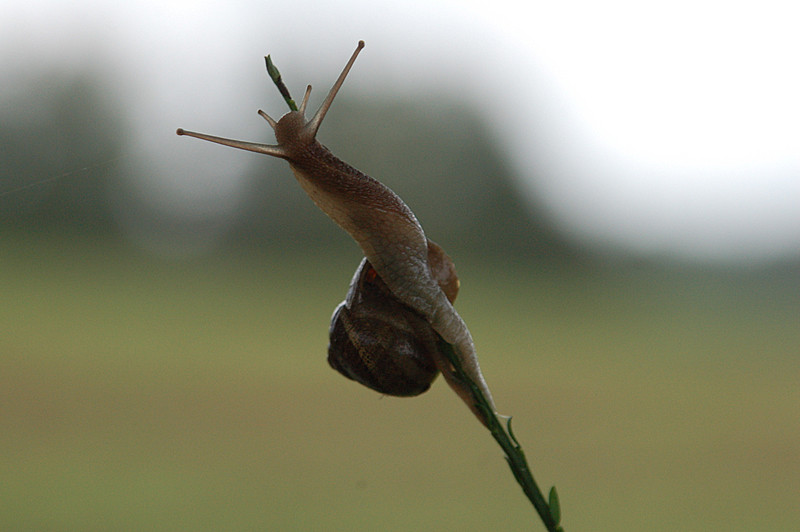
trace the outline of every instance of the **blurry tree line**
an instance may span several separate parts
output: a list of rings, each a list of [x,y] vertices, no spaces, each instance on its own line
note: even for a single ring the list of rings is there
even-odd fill
[[[523,200],[503,155],[477,116],[464,106],[449,104],[427,106],[417,101],[355,101],[342,97],[324,128],[332,152],[395,189],[415,211],[430,238],[450,249],[477,250],[481,253],[503,253],[516,259],[552,260],[560,263],[586,259],[582,252],[563,237],[539,207]],[[0,231],[84,233],[104,238],[125,238],[115,215],[114,191],[124,187],[124,180],[137,178],[126,153],[126,118],[117,111],[124,106],[113,100],[100,77],[89,73],[68,77],[46,73],[33,82],[6,92],[0,102]],[[236,221],[228,227],[221,244],[256,247],[318,244],[343,241],[347,238],[310,203],[283,163],[279,179],[265,180],[264,176],[275,172],[274,162],[265,157],[251,167],[248,177],[252,190]],[[123,176],[121,160],[128,159]]]
[[[117,102],[109,101],[99,79],[87,74],[73,77],[55,76],[43,72],[39,77],[21,86],[8,86],[0,99],[0,221],[2,229],[29,232],[53,231],[61,229],[71,229],[108,236],[114,234],[114,224],[107,200],[106,191],[119,177],[115,163],[124,153],[124,129],[121,116],[111,108]],[[99,166],[100,171],[87,170]]]

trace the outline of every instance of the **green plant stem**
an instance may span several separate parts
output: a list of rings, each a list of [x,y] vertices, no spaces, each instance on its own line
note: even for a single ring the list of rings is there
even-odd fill
[[[291,111],[297,111],[298,108],[294,100],[292,99],[288,89],[282,79],[282,77],[279,71],[272,61],[270,54],[265,57],[267,71],[274,84],[275,84],[281,94],[289,107]]]
[[[560,519],[560,507],[555,489],[550,492],[550,504],[545,498],[534,479],[523,450],[513,434],[511,427],[511,417],[505,419],[505,426],[501,419],[494,411],[478,387],[465,373],[459,362],[452,345],[440,338],[440,346],[454,367],[454,374],[457,379],[467,384],[470,390],[474,403],[483,414],[487,425],[493,437],[504,451],[506,460],[515,478],[534,507],[546,528],[550,532],[564,532],[559,523]]]

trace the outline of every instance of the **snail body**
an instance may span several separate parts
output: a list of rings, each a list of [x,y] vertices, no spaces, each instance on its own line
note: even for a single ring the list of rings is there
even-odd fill
[[[234,140],[178,129],[177,133],[287,160],[297,180],[315,204],[356,241],[366,257],[355,274],[347,300],[337,308],[332,320],[329,359],[333,367],[347,376],[385,393],[415,395],[427,389],[438,370],[484,425],[484,415],[474,406],[468,386],[455,377],[451,363],[437,346],[438,336],[451,345],[463,369],[479,388],[494,410],[492,398],[481,372],[469,330],[452,305],[458,282],[452,262],[437,245],[429,241],[411,209],[389,188],[339,159],[316,139],[316,132],[364,44],[361,40],[356,49],[319,109],[309,121],[304,115],[312,87],[308,85],[299,110],[287,113],[277,121],[259,109],[260,114],[274,129],[277,145],[270,145]],[[364,371],[363,367],[377,369],[392,366],[418,374],[421,382],[395,386],[390,378],[379,377]],[[429,358],[426,363],[371,364],[377,352],[382,353],[377,358],[397,356],[392,339],[415,357]],[[363,346],[368,339],[377,337],[369,328],[379,324],[382,332],[369,350]],[[362,320],[361,315],[394,315],[395,321]],[[352,362],[361,357],[359,364]]]

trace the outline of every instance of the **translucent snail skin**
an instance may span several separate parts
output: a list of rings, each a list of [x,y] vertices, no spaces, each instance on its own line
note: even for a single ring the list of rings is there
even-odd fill
[[[485,426],[487,421],[474,404],[468,386],[454,375],[453,367],[439,346],[438,335],[451,345],[464,371],[477,386],[495,411],[491,394],[481,372],[470,332],[452,304],[458,290],[458,279],[452,262],[440,247],[427,239],[419,222],[408,206],[389,188],[339,159],[315,139],[318,129],[364,44],[360,42],[319,109],[309,121],[304,115],[311,91],[309,84],[298,110],[289,112],[276,121],[263,111],[257,111],[274,129],[277,144],[272,145],[233,140],[179,129],[176,134],[190,136],[224,145],[284,159],[288,162],[297,180],[316,205],[357,242],[365,256],[354,277],[347,298],[335,311],[330,330],[329,362],[339,372],[383,393],[394,395],[416,395],[428,389],[438,370]]]

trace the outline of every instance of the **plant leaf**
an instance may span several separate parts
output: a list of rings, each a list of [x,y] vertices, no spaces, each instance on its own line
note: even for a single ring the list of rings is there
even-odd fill
[[[549,503],[550,513],[552,517],[556,524],[559,524],[561,516],[560,503],[558,495],[554,485],[549,492]]]

